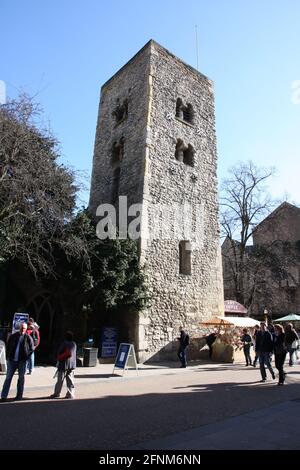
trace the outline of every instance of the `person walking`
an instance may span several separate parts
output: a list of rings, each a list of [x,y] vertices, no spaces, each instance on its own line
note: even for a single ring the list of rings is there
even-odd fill
[[[252,339],[249,333],[247,328],[244,328],[243,330],[243,334],[241,338],[241,340],[243,344],[243,350],[246,362],[246,366],[251,365],[252,365],[252,362],[250,354],[250,350],[252,343]]]
[[[265,322],[261,322],[260,327],[260,331],[257,332],[256,339],[256,352],[259,358],[260,369],[262,380],[260,381],[265,382],[267,377],[266,372],[265,365],[271,373],[272,379],[275,379],[275,374],[273,369],[271,365],[271,358],[274,346],[273,341],[273,337],[270,331],[268,331]]]
[[[28,374],[32,374],[34,370],[35,360],[35,351],[38,346],[39,346],[40,342],[40,334],[38,328],[35,323],[33,318],[29,318],[27,332],[28,336],[29,334],[33,340],[34,346],[34,350],[32,354],[30,356],[27,362],[27,368]]]
[[[287,350],[289,353],[289,366],[293,366],[294,365],[295,355],[296,350],[297,350],[299,338],[297,333],[295,329],[293,327],[292,323],[287,323],[285,331],[285,343]]]
[[[207,345],[208,345],[209,349],[209,358],[212,359],[213,347],[213,345],[216,340],[218,336],[216,332],[212,332],[207,336],[205,337]]]
[[[73,334],[71,331],[67,331],[64,340],[59,348],[58,352],[57,361],[58,359],[57,368],[57,380],[54,391],[50,398],[59,398],[60,396],[64,380],[66,379],[67,392],[65,398],[70,399],[75,398],[74,371],[76,368],[76,352],[77,348],[76,344],[73,339]]]
[[[186,350],[189,344],[189,335],[184,331],[183,327],[179,327],[180,337],[176,338],[179,340],[180,344],[179,349],[177,354],[179,359],[181,362],[181,366],[182,368],[186,368],[187,367]]]
[[[12,379],[17,369],[18,371],[17,394],[14,400],[22,400],[23,396],[25,378],[26,366],[27,361],[34,349],[32,337],[26,334],[27,328],[27,323],[21,322],[19,327],[19,331],[9,336],[6,353],[7,355],[7,374],[3,386],[1,394],[1,401],[7,401],[8,394],[10,389]]]
[[[278,370],[279,374],[279,380],[278,385],[283,385],[284,383],[285,377],[285,373],[283,369],[284,364],[286,356],[285,335],[282,325],[278,324],[277,323],[274,327],[274,346],[275,362],[275,366]]]

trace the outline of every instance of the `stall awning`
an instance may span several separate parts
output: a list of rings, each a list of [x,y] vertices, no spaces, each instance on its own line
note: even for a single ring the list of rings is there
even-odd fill
[[[247,309],[241,304],[233,300],[225,300],[224,303],[225,316],[228,312],[229,314],[231,313],[236,315],[240,314],[241,315],[246,315],[247,313]]]
[[[253,327],[256,325],[260,325],[260,322],[249,317],[243,317],[233,316],[235,317],[226,316],[225,319],[231,324],[237,327],[242,327],[240,328],[247,327]],[[223,317],[218,317],[221,318]]]
[[[232,324],[227,319],[227,317],[225,320],[225,317],[213,317],[209,319],[200,323],[202,324],[200,325],[211,326],[228,325]]]
[[[300,321],[300,316],[295,314],[291,314],[287,315],[283,317],[279,318],[273,321],[275,322],[282,321],[282,322],[289,321]]]

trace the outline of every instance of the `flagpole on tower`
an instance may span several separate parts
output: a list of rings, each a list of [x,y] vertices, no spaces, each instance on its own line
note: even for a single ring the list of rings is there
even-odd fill
[[[198,54],[198,27],[199,26],[195,25],[195,31],[196,47],[196,56],[197,70],[199,70],[199,65],[198,61],[199,63]]]

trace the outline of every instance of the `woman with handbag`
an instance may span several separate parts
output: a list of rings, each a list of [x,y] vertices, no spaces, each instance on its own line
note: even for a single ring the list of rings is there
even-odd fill
[[[285,344],[290,357],[289,360],[289,365],[293,367],[294,363],[295,351],[297,350],[299,338],[297,333],[293,327],[292,323],[288,323],[286,326],[285,335]]]

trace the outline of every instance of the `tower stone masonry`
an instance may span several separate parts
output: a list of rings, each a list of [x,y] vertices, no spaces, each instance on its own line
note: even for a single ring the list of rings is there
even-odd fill
[[[142,204],[140,248],[140,262],[145,265],[146,278],[152,305],[136,315],[128,324],[128,340],[134,342],[140,363],[147,360],[158,361],[176,358],[178,329],[181,325],[189,332],[192,342],[200,333],[200,322],[214,315],[223,315],[223,297],[222,269],[219,242],[217,178],[217,157],[215,127],[213,82],[155,42],[151,40],[102,87],[96,134],[89,208],[94,217],[99,205],[105,203],[117,204],[118,196],[128,196],[127,204]],[[186,207],[184,230],[182,221],[183,207]],[[167,224],[168,220],[179,220],[176,226],[171,223]]]

